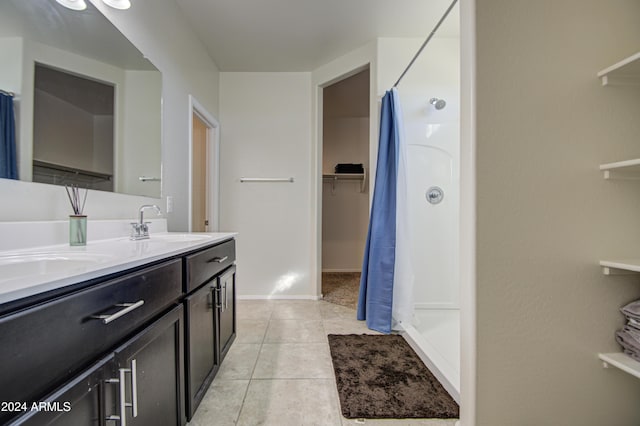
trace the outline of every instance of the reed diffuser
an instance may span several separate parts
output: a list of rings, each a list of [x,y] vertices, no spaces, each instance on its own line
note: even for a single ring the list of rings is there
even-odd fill
[[[86,245],[87,237],[86,229],[87,221],[87,216],[83,214],[84,209],[88,192],[86,188],[82,197],[81,192],[77,185],[65,186],[66,191],[73,210],[74,214],[69,216],[69,240],[71,246],[82,246]]]

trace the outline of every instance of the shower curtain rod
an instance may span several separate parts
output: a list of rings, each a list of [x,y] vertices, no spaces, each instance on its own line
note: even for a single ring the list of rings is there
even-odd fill
[[[446,18],[457,2],[457,0],[453,0],[453,1],[438,22],[427,38],[421,46],[408,65],[393,86],[394,88],[397,87],[400,82],[416,60],[419,55],[429,42],[439,28],[442,23]]]

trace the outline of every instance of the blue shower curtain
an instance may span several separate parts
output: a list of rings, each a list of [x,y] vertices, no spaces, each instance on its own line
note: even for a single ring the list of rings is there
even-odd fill
[[[0,92],[0,178],[18,179],[17,168],[14,109],[13,97]]]
[[[382,102],[378,153],[375,184],[367,240],[365,246],[357,313],[357,320],[365,320],[368,328],[387,334],[391,333],[396,234],[396,187],[397,179],[400,118],[396,107],[397,91],[394,87],[384,95]]]

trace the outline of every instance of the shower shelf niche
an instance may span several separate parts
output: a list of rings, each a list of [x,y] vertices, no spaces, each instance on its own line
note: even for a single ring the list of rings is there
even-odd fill
[[[623,353],[602,353],[598,354],[599,359],[603,360],[603,367],[607,368],[611,366],[621,369],[621,370],[638,378],[640,378],[640,362],[636,361],[629,356]]]
[[[604,179],[635,179],[640,180],[640,159],[630,159],[632,160],[627,160],[610,163],[602,164],[598,167],[603,171]]]
[[[602,86],[611,85],[640,86],[640,52],[638,52],[597,73],[597,75],[602,81]]]

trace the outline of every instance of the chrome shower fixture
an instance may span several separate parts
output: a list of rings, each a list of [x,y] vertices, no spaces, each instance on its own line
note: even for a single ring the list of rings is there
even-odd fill
[[[446,101],[442,99],[435,98],[431,98],[429,101],[430,104],[436,106],[434,107],[438,110],[442,110],[446,105]]]

